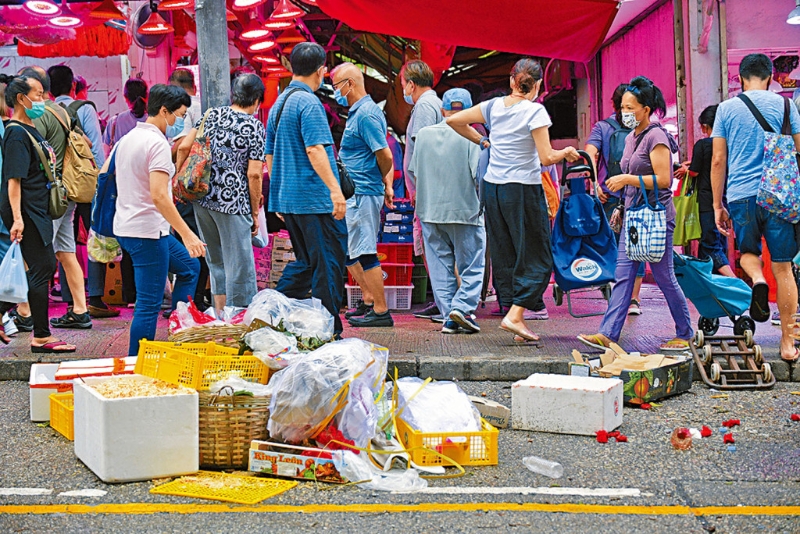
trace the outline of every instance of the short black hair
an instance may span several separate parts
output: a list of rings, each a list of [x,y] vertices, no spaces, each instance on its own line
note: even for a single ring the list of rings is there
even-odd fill
[[[185,89],[196,89],[193,71],[183,68],[177,68],[171,73],[169,80],[170,84],[179,86]]]
[[[22,69],[18,74],[24,76],[28,77],[32,77],[38,80],[42,85],[45,92],[50,92],[50,79],[48,74],[40,67],[29,66]]]
[[[7,84],[5,91],[5,99],[6,105],[10,108],[17,107],[17,96],[21,94],[26,95],[30,92],[32,88],[29,82],[29,77],[23,75],[11,76],[0,74],[0,83],[4,83]]]
[[[755,77],[761,80],[767,80],[773,73],[773,64],[769,57],[761,53],[756,53],[745,56],[739,66],[739,74],[743,80],[747,80]]]
[[[77,94],[78,93],[86,89],[87,89],[88,85],[86,79],[79,75],[74,75],[75,86],[75,90]]]
[[[699,124],[713,128],[717,111],[718,105],[714,104],[716,105],[709,106],[704,109],[699,116]]]
[[[47,72],[50,78],[50,83],[51,87],[50,91],[53,96],[57,97],[65,95],[69,95],[72,90],[74,81],[74,74],[70,67],[63,65],[56,65],[49,68]]]
[[[126,81],[124,88],[124,96],[128,102],[133,104],[132,113],[136,118],[140,118],[144,116],[146,111],[146,103],[148,95],[148,88],[147,84],[144,80],[137,78],[131,78]]]
[[[175,86],[162,84],[156,84],[150,90],[147,106],[148,115],[151,117],[157,116],[160,111],[161,107],[165,107],[172,114],[182,106],[191,107],[191,100],[189,96],[183,88]]]
[[[626,87],[626,92],[632,94],[637,100],[642,105],[650,108],[650,116],[654,113],[663,118],[666,114],[666,102],[662,92],[651,80],[643,76],[637,76],[631,80],[630,84]]]
[[[231,86],[231,100],[233,104],[245,108],[252,106],[257,102],[263,102],[265,87],[263,82],[260,77],[255,74],[242,74],[233,79]]]
[[[321,67],[325,65],[326,57],[325,51],[323,47],[317,43],[307,42],[303,42],[294,47],[290,56],[290,61],[294,75],[303,77],[308,76],[314,73]]]

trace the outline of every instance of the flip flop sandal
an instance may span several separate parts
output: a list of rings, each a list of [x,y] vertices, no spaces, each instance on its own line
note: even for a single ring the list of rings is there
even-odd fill
[[[541,339],[532,332],[527,329],[518,328],[511,323],[505,319],[503,319],[499,327],[501,329],[512,333],[519,337],[532,342],[537,342]]]
[[[790,359],[784,358],[782,355],[781,358],[784,362],[791,363],[797,362],[800,357],[800,351],[796,347],[795,349],[794,358]]]
[[[578,335],[577,339],[589,347],[604,351],[610,347],[605,345],[602,340],[599,336],[595,334],[596,335]]]
[[[661,345],[659,348],[661,351],[670,352],[684,352],[690,350],[689,341],[676,338]]]
[[[513,337],[513,341],[515,344],[524,345],[529,345],[527,344],[533,345],[538,347],[541,340],[537,341],[532,341],[515,334]]]
[[[750,315],[753,320],[757,322],[765,322],[770,319],[769,300],[769,287],[767,283],[762,282],[753,285],[750,309]]]
[[[75,347],[69,348],[65,348],[71,345],[61,340],[57,341],[50,342],[40,346],[31,345],[31,353],[73,353],[77,350]]]

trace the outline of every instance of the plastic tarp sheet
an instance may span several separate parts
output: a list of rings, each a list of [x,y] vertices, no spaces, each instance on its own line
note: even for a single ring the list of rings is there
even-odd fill
[[[474,0],[407,0],[397,3],[388,3],[384,0],[317,0],[318,7],[329,16],[339,20],[356,30],[400,36],[405,38],[484,49],[583,62],[590,60],[599,49],[618,10],[619,0],[564,0],[556,2],[549,0],[495,0],[490,2]]]

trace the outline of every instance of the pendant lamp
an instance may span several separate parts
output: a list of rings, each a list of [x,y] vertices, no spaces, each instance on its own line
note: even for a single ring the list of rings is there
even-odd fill
[[[305,14],[305,11],[293,4],[288,0],[279,0],[279,1],[270,17],[270,18],[275,20],[288,19],[293,19],[301,16]]]
[[[113,0],[103,0],[101,4],[92,10],[89,14],[90,17],[98,19],[110,20],[117,19],[117,20],[125,18],[122,12],[117,7]]]
[[[47,0],[29,0],[23,4],[25,10],[35,15],[42,16],[53,16],[58,15],[61,11],[58,5]]]
[[[231,6],[233,10],[240,11],[245,11],[262,4],[266,2],[266,0],[234,0]]]
[[[74,28],[82,25],[82,20],[73,12],[69,8],[66,0],[62,0],[61,13],[47,21],[50,25],[62,28]]]
[[[795,25],[800,25],[800,0],[796,0],[796,6],[789,14],[786,21],[788,24]]]
[[[278,65],[280,62],[276,56],[270,55],[258,54],[253,56],[253,60],[262,63],[266,65]]]
[[[267,39],[265,40],[260,40],[253,43],[248,47],[248,52],[254,54],[264,52],[273,48],[277,45],[274,39]]]
[[[298,43],[305,42],[306,38],[298,31],[296,27],[293,26],[282,32],[276,40],[277,43],[282,44]]]
[[[158,13],[157,7],[155,3],[151,2],[150,6],[151,14],[147,21],[138,28],[138,33],[145,35],[157,35],[166,34],[174,32],[174,27],[163,19]]]
[[[284,30],[294,25],[294,21],[290,19],[278,20],[268,19],[264,24],[265,28],[271,31],[279,31]]]
[[[272,36],[271,32],[256,20],[252,20],[247,24],[239,35],[240,39],[247,41],[256,40],[261,40]]]
[[[194,9],[194,0],[164,0],[158,4],[158,9],[161,11],[169,11],[189,9]]]

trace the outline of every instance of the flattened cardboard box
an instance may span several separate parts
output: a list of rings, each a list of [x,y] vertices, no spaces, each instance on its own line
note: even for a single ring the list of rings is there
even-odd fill
[[[301,452],[309,452],[315,454],[330,454],[322,449],[294,446],[263,441],[254,440],[251,443],[249,459],[249,471],[273,476],[290,478],[309,481],[315,481],[342,484],[350,482],[340,475],[332,459],[302,455]]]
[[[480,413],[482,418],[497,428],[507,428],[511,415],[511,410],[505,406],[493,401],[479,397],[469,396],[470,400]]]

